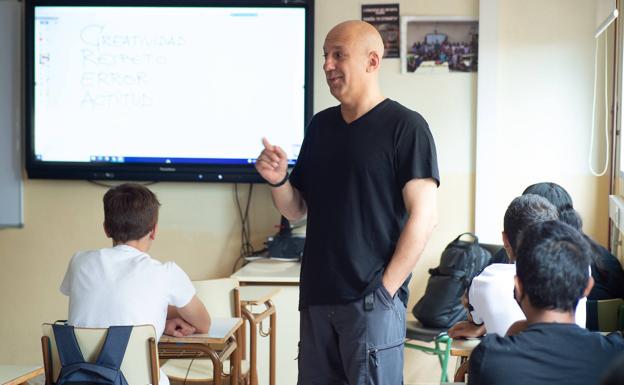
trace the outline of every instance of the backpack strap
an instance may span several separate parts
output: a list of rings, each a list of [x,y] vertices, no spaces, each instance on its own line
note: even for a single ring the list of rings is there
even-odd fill
[[[106,339],[95,363],[101,365],[119,370],[121,366],[133,327],[131,326],[111,326],[108,330]]]
[[[60,361],[62,367],[79,363],[84,363],[85,361],[76,339],[73,326],[56,324],[53,324],[52,327],[55,338]]]
[[[121,384],[126,385],[125,379],[119,370],[116,369],[85,362],[62,367],[56,385],[86,385],[109,384],[118,384],[117,380],[121,378],[122,380]]]

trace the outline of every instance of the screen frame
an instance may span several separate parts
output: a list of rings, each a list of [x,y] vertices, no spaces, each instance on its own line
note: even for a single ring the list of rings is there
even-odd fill
[[[303,131],[312,117],[314,57],[314,0],[237,0],[221,1],[205,0],[25,0],[24,60],[25,67],[24,80],[25,164],[28,177],[34,179],[124,180],[145,181],[184,181],[240,183],[260,183],[264,182],[255,169],[254,164],[230,164],[184,163],[169,164],[163,163],[95,163],[44,161],[38,160],[35,153],[35,133],[34,120],[35,114],[34,85],[35,63],[34,52],[35,6],[87,6],[126,7],[270,7],[286,8],[290,7],[303,8],[305,12],[304,122],[301,123]]]

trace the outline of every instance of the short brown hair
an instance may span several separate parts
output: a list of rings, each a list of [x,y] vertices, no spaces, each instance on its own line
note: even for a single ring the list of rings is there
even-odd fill
[[[116,242],[124,242],[140,239],[154,229],[158,220],[158,212],[160,204],[155,194],[146,187],[142,185],[134,183],[125,183],[109,189],[103,198],[104,212],[104,224],[107,234]]]

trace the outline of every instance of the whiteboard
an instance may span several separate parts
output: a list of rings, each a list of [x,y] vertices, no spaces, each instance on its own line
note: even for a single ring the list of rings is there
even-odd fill
[[[21,86],[22,82],[21,59],[22,26],[21,24],[23,9],[22,3],[15,0],[0,0],[0,84],[2,88],[0,95],[0,228],[7,227],[21,227],[23,223],[23,193],[21,169],[21,137],[20,133],[22,125],[21,111],[22,99]]]

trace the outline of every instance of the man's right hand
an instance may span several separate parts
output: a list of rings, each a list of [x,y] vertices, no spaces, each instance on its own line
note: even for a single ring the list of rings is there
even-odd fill
[[[485,325],[477,325],[470,321],[459,321],[449,329],[447,333],[451,338],[475,338],[483,336],[486,332]]]
[[[268,182],[272,184],[276,184],[282,181],[286,177],[288,165],[287,153],[278,146],[270,144],[270,143],[266,138],[262,138],[262,142],[265,147],[255,162],[255,166],[260,175]]]

